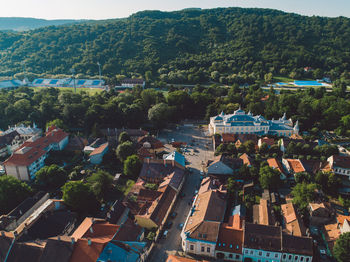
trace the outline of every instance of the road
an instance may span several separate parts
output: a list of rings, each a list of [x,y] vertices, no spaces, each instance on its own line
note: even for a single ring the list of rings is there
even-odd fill
[[[175,254],[178,252],[182,253],[181,244],[181,239],[180,235],[181,231],[178,226],[180,223],[184,223],[190,209],[190,203],[200,183],[200,172],[202,169],[202,161],[205,162],[213,157],[211,138],[205,137],[205,133],[197,127],[183,127],[173,130],[165,130],[159,134],[159,139],[164,142],[173,140],[177,141],[186,142],[189,146],[194,139],[194,145],[189,147],[190,152],[185,153],[186,159],[189,163],[188,167],[192,169],[193,173],[189,174],[184,184],[183,191],[186,195],[182,198],[178,198],[173,210],[177,212],[177,216],[173,219],[173,225],[168,234],[167,239],[160,239],[154,248],[148,260],[154,262],[165,262],[169,254]],[[174,150],[170,145],[166,145],[167,152]],[[193,154],[193,150],[197,150],[198,152]]]

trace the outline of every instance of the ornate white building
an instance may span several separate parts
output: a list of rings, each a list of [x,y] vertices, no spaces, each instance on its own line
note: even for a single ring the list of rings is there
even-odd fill
[[[262,115],[253,116],[250,112],[247,114],[240,108],[232,114],[226,115],[223,112],[219,115],[210,118],[209,129],[210,134],[212,135],[216,133],[220,134],[224,133],[243,134],[249,134],[264,135],[268,134],[273,135],[284,136],[288,137],[294,134],[299,134],[299,125],[297,120],[293,127],[293,122],[291,119],[287,119],[285,113],[280,119],[276,120],[266,120]]]

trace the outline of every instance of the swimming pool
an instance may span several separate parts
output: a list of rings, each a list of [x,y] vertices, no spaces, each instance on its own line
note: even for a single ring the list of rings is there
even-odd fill
[[[301,86],[322,86],[323,84],[317,81],[309,81],[303,80],[305,81],[294,81],[294,85]]]

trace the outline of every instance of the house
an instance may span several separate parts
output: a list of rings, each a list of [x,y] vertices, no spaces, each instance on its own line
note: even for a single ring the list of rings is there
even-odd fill
[[[226,200],[223,198],[226,196],[217,190],[210,190],[197,195],[194,201],[181,233],[182,243],[182,249],[187,253],[211,257],[215,257],[215,251],[221,223],[223,220],[226,207]]]
[[[329,163],[331,170],[336,174],[340,175],[340,176],[350,180],[350,157],[348,156],[334,155],[332,156],[331,156],[327,159]]]
[[[222,133],[221,136],[221,142],[225,144],[234,143],[236,142],[236,138],[235,134],[227,133]]]
[[[253,158],[250,157],[250,156],[245,153],[243,154],[239,157],[239,158],[243,160],[243,164],[248,166],[249,167],[253,166],[253,160],[254,162]]]
[[[239,134],[274,135],[290,137],[293,134],[299,134],[299,126],[297,121],[293,128],[293,123],[291,119],[287,119],[285,114],[278,120],[267,120],[262,116],[253,116],[250,112],[246,114],[241,108],[233,112],[233,114],[225,115],[223,112],[219,115],[210,118],[209,131],[211,135],[216,134],[230,133],[235,134]]]
[[[261,198],[260,200],[260,204],[254,205],[253,208],[253,223],[257,224],[266,225],[274,225],[275,223],[275,218],[273,214],[272,213],[272,209],[269,201]]]
[[[88,145],[88,140],[82,137],[75,135],[71,137],[68,144],[66,148],[66,150],[72,151],[79,152],[83,151],[84,147]]]
[[[97,259],[98,262],[108,262],[112,261],[125,262],[135,262],[144,261],[144,251],[146,247],[147,242],[139,242],[119,241],[115,241],[113,240],[108,243],[100,254],[100,255]]]
[[[214,157],[214,161],[208,163],[207,171],[208,175],[217,176],[221,176],[230,175],[234,174],[235,171],[238,171],[241,166],[243,166],[243,160],[239,158],[233,158],[229,156],[221,155]]]
[[[280,176],[281,179],[284,180],[286,179],[286,175],[283,173],[285,173],[283,167],[281,163],[278,159],[274,158],[270,158],[266,160],[268,161],[267,162],[270,167],[280,172],[281,175]]]
[[[294,175],[301,172],[305,172],[307,171],[306,168],[301,161],[302,160],[296,159],[284,159],[283,157],[282,162],[282,163],[285,168],[288,172],[290,174]]]
[[[177,192],[169,185],[160,191],[153,191],[160,194],[152,201],[147,201],[145,205],[141,209],[135,216],[136,223],[142,227],[149,229],[156,228],[161,228],[164,224],[167,218],[176,199]]]
[[[108,152],[108,142],[107,142],[94,149],[89,155],[89,159],[90,163],[94,164],[95,165],[101,164],[102,160],[103,160],[103,156]]]
[[[291,261],[300,262],[311,262],[313,258],[313,245],[312,238],[295,236],[286,234],[283,233],[281,227],[277,226],[264,225],[248,223],[245,223],[244,230],[243,255],[243,261],[248,261],[257,262],[261,261],[268,262],[287,262]]]
[[[141,86],[143,89],[145,86],[145,80],[141,78],[140,79],[134,78],[123,78],[125,79],[121,80],[121,86],[125,88],[132,88],[136,86]]]
[[[32,214],[32,212],[42,205],[43,203],[49,199],[49,194],[42,191],[37,192],[33,197],[29,197],[22,202],[14,209],[12,211],[5,215],[1,215],[0,218],[0,230],[11,231],[15,230],[20,224]]]
[[[144,147],[145,148],[151,153],[152,153],[156,154],[164,151],[164,146],[162,142],[155,138],[156,137],[145,135],[147,136],[139,137],[137,141],[138,148]]]
[[[173,255],[169,255],[166,261],[167,262],[210,262],[205,260],[191,259],[186,257],[182,257]]]
[[[306,234],[306,228],[301,218],[297,212],[293,204],[294,203],[289,203],[281,205],[282,214],[283,218],[283,227],[287,233],[292,235],[299,236],[305,236]]]
[[[142,147],[137,150],[137,154],[139,158],[142,162],[147,158],[153,159],[157,157],[156,156],[155,154],[150,152],[150,150],[142,146]]]
[[[275,140],[273,138],[263,137],[264,138],[260,138],[258,141],[258,147],[260,148],[264,143],[267,144],[268,148],[270,148],[273,144],[274,146]]]
[[[350,232],[350,216],[340,215],[342,214],[337,214],[336,217],[336,221],[332,223],[324,225],[324,234],[329,248],[332,250],[336,241],[340,236],[342,234],[348,232]]]
[[[180,164],[181,166],[185,167],[186,165],[186,160],[184,156],[176,151],[172,151],[174,152],[164,155],[163,154],[163,159],[173,161],[173,160]]]
[[[130,209],[123,204],[122,201],[118,200],[116,200],[111,207],[109,212],[107,213],[106,218],[107,221],[112,224],[121,225],[127,220]]]
[[[242,261],[242,253],[243,235],[242,222],[239,215],[237,214],[232,217],[229,223],[222,223],[219,230],[219,234],[215,251],[215,257],[218,259],[223,259],[229,261]]]
[[[46,132],[45,136],[39,138],[37,137],[33,137],[29,140],[28,140],[9,157],[4,163],[5,170],[7,175],[14,176],[20,180],[29,181],[35,179],[35,173],[39,170],[44,166],[44,162],[48,155],[51,150],[57,151],[61,151],[67,146],[69,137],[64,131],[53,126]]]
[[[326,202],[321,202],[323,203],[309,203],[309,208],[308,206],[310,217],[310,224],[313,225],[323,225],[328,223],[333,219],[334,215],[334,211],[331,207],[330,203]]]
[[[72,242],[71,237],[65,236],[60,236],[56,237],[47,239],[46,244],[39,262],[69,262],[74,249],[74,244],[72,244]]]

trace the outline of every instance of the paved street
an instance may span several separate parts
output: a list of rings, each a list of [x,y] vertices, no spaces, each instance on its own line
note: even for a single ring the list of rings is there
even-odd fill
[[[184,127],[183,126],[175,130],[166,130],[159,134],[159,139],[165,143],[173,139],[176,141],[186,142],[189,147],[189,152],[185,153],[186,160],[189,162],[189,167],[194,171],[187,178],[184,185],[183,192],[185,193],[185,197],[178,199],[173,210],[178,213],[176,217],[173,221],[173,225],[168,234],[167,239],[160,239],[155,247],[148,260],[154,262],[164,262],[169,254],[174,254],[178,251],[181,251],[181,240],[180,235],[181,231],[178,227],[180,223],[184,223],[190,209],[190,205],[188,204],[192,199],[196,190],[200,183],[200,170],[202,170],[202,161],[205,162],[213,157],[212,146],[211,140],[203,134],[205,133],[196,127]],[[166,145],[167,151],[175,150],[170,145]],[[193,150],[197,150],[199,152],[193,152]],[[191,142],[195,145],[190,146]]]

